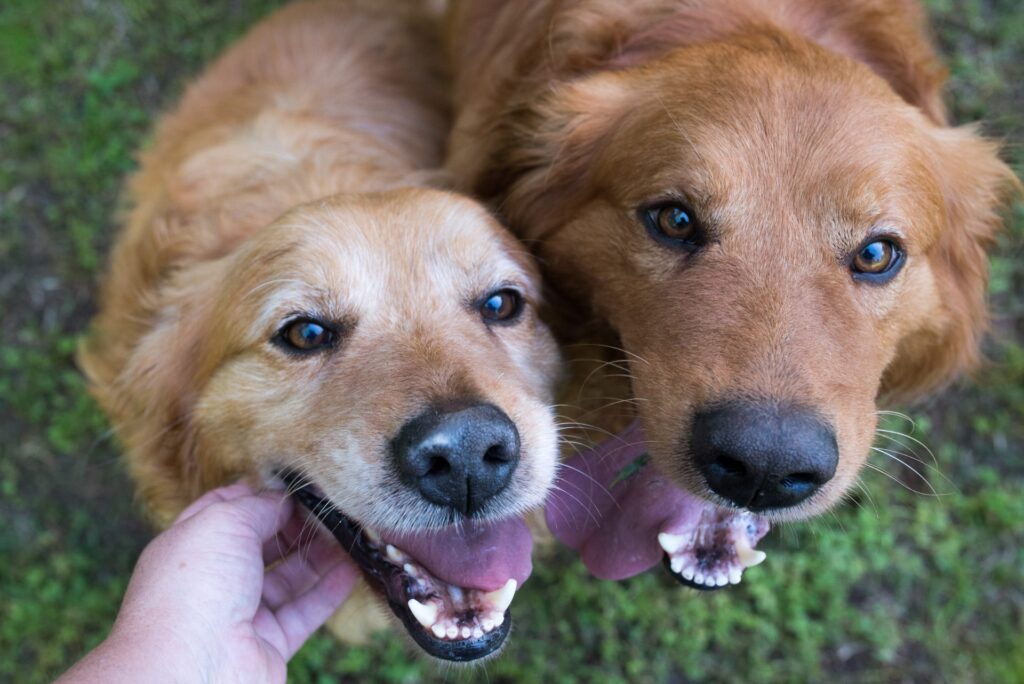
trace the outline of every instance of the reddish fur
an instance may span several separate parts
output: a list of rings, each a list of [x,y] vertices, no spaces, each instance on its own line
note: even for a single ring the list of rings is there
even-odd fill
[[[449,17],[449,48],[455,67],[456,120],[447,163],[459,186],[489,199],[542,257],[552,287],[565,297],[555,318],[598,316],[609,330],[563,330],[563,341],[622,345],[633,380],[628,388],[613,373],[594,383],[594,362],[580,363],[568,402],[582,396],[589,408],[616,396],[638,400],[588,414],[604,427],[618,428],[638,410],[649,434],[654,458],[695,494],[707,491],[685,456],[690,416],[703,405],[740,398],[809,403],[836,427],[842,457],[836,479],[795,516],[821,511],[839,499],[863,464],[874,435],[876,399],[907,401],[935,389],[978,361],[978,341],[985,328],[986,250],[1000,225],[999,208],[1018,181],[998,158],[996,146],[968,128],[947,129],[940,97],[944,71],[929,42],[922,9],[911,0],[718,0],[712,1],[485,0],[456,3]],[[717,242],[692,259],[668,251],[647,238],[634,209],[668,191],[688,193],[696,211],[717,229]],[[894,226],[903,233],[911,256],[899,277],[886,287],[856,285],[842,262],[874,225]],[[576,355],[595,357],[592,347]]]

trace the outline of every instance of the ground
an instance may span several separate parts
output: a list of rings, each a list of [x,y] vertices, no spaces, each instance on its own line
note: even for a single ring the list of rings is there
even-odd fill
[[[889,424],[928,445],[935,458],[914,441],[901,450],[921,460],[904,460],[928,480],[877,453],[854,500],[817,522],[775,529],[765,543],[770,559],[733,590],[704,595],[675,586],[660,570],[619,584],[592,580],[568,553],[544,561],[517,598],[515,635],[503,657],[473,670],[446,670],[411,656],[402,640],[384,637],[365,647],[342,647],[325,635],[316,637],[298,654],[289,671],[293,682],[450,680],[495,682],[810,681],[842,676],[847,681],[1024,681],[1024,260],[1024,206],[1017,204],[992,262],[995,330],[987,346],[989,364],[976,376],[922,406],[906,408],[911,420],[892,417]],[[120,185],[157,114],[175,101],[185,81],[243,29],[278,3],[267,0],[49,0],[5,0],[0,9],[0,437],[0,681],[46,682],[105,636],[137,553],[151,533],[142,520],[104,419],[88,396],[72,359],[75,342],[90,318],[98,276],[115,229]],[[983,121],[985,131],[1007,141],[1006,158],[1024,173],[1024,4],[1016,0],[929,0],[938,40],[951,68],[949,99],[957,122]]]

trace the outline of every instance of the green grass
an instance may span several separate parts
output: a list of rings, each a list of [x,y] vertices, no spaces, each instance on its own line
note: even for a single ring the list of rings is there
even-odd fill
[[[964,383],[913,411],[918,437],[932,448],[938,465],[921,466],[940,496],[927,495],[929,485],[905,470],[877,461],[893,478],[868,471],[855,501],[816,522],[777,529],[766,541],[770,561],[749,573],[740,588],[702,595],[673,586],[661,572],[618,583],[595,581],[566,553],[544,560],[516,602],[516,633],[503,657],[473,670],[444,670],[411,656],[402,640],[384,637],[365,647],[343,647],[324,635],[313,639],[291,664],[293,681],[668,681],[804,681],[840,677],[852,681],[1024,682],[1024,343],[1024,208],[1019,205],[993,259],[992,297],[997,326],[988,353],[993,362],[972,383]],[[276,2],[142,1],[7,0],[0,8],[0,502],[0,681],[48,681],[106,635],[136,554],[151,534],[139,516],[102,416],[89,398],[71,360],[75,340],[88,322],[99,269],[115,230],[120,183],[156,114],[175,100],[187,78]],[[939,41],[951,67],[951,101],[957,121],[985,120],[987,131],[1008,141],[1007,156],[1020,173],[1024,168],[1024,7],[1016,0],[931,0]]]

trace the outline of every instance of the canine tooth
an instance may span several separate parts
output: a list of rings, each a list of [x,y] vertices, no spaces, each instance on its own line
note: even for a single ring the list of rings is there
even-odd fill
[[[752,567],[757,565],[764,561],[766,557],[766,553],[752,548],[747,538],[741,535],[735,544],[735,548],[738,559],[743,567]]]
[[[671,555],[675,553],[683,547],[686,540],[685,536],[666,533],[659,533],[657,537],[659,544],[663,550]]]
[[[682,557],[672,557],[670,563],[671,571],[678,574],[683,570],[684,560]]]
[[[439,623],[432,625],[431,631],[438,638],[444,638],[446,634],[445,628]]]
[[[497,627],[503,624],[505,617],[503,613],[500,613],[495,619],[495,627]]]
[[[459,633],[458,628],[452,624],[447,627],[446,634],[449,639],[453,639],[457,637]]]
[[[437,620],[438,605],[432,602],[425,604],[415,599],[409,599],[408,604],[410,611],[419,623],[426,628],[430,628],[434,626]]]
[[[516,579],[510,578],[502,588],[485,594],[485,597],[491,601],[495,609],[502,613],[509,607],[514,597],[518,585]]]
[[[464,626],[461,631],[461,635],[463,639],[467,639],[471,636],[472,632],[469,627]]]
[[[765,552],[747,547],[737,549],[738,558],[741,564],[745,567],[753,567],[760,564],[765,560],[766,556]]]
[[[389,560],[390,560],[396,564],[401,565],[404,563],[405,559],[404,555],[395,547],[390,544],[386,544],[386,554]]]
[[[472,635],[473,637],[478,639],[482,637],[483,635],[483,630],[478,626],[473,628]]]
[[[375,545],[379,545],[381,541],[381,538],[378,532],[372,528],[368,527],[363,527],[363,533],[371,543]]]

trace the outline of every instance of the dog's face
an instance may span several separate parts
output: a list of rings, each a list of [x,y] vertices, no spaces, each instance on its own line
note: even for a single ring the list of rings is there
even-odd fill
[[[256,235],[222,265],[224,276],[209,306],[209,331],[199,352],[198,375],[203,378],[193,413],[201,452],[225,469],[270,475],[283,469],[299,470],[348,516],[365,526],[400,533],[445,525],[466,518],[493,518],[520,514],[540,504],[552,480],[556,460],[555,431],[548,402],[558,351],[534,312],[538,293],[533,267],[511,239],[475,203],[438,192],[412,191],[350,199],[338,198],[296,209]],[[482,450],[480,464],[455,463],[462,456],[437,447],[420,454],[425,439],[451,439],[454,451]],[[462,472],[457,483],[443,474],[427,474],[431,467]]]
[[[964,131],[936,128],[865,67],[810,45],[784,46],[757,38],[689,47],[640,67],[585,78],[553,96],[544,115],[565,125],[549,152],[551,165],[515,185],[508,205],[522,207],[513,219],[532,228],[556,283],[600,312],[622,339],[653,458],[690,492],[718,501],[789,519],[821,512],[842,497],[868,455],[876,425],[876,398],[882,393],[907,394],[935,384],[972,358],[984,316],[984,245],[994,227],[999,188],[1013,177],[987,144]]]
[[[557,438],[550,399],[559,361],[556,343],[536,316],[540,286],[531,258],[477,202],[441,191],[406,189],[367,195],[339,196],[298,207],[248,238],[233,252],[170,276],[159,317],[136,346],[121,378],[133,389],[130,401],[146,407],[148,431],[128,431],[130,461],[149,501],[158,501],[165,516],[203,491],[243,475],[271,486],[282,482],[325,523],[420,646],[439,659],[466,661],[494,653],[511,631],[507,610],[518,586],[530,575],[532,538],[521,514],[540,505],[553,481],[557,457]]]

